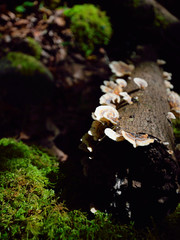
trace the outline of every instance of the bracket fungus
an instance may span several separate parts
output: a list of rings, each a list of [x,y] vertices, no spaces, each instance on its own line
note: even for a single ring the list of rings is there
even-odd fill
[[[124,136],[123,138],[122,134],[116,132],[112,129],[110,128],[106,128],[104,131],[105,135],[109,137],[111,139],[115,141],[120,141],[124,140]]]
[[[95,120],[99,121],[103,123],[111,122],[112,124],[116,124],[118,123],[119,115],[118,111],[113,107],[111,106],[99,106],[94,110],[96,111],[92,114],[92,118]]]
[[[162,59],[157,59],[156,61],[159,66],[167,64],[166,63],[166,61]]]
[[[174,87],[168,80],[164,80],[165,87],[168,89],[173,89]]]
[[[118,78],[117,77],[116,82],[118,85],[119,86],[123,88],[125,88],[127,86],[127,82],[123,79],[122,78]]]
[[[171,112],[168,112],[167,115],[167,119],[170,120],[172,119],[176,119],[175,115]]]
[[[135,83],[140,89],[144,90],[148,85],[148,83],[146,82],[147,81],[141,78],[137,77],[133,79]]]
[[[134,69],[134,65],[132,64],[127,64],[121,61],[113,61],[109,64],[109,68],[110,67],[112,72],[118,77],[121,77],[127,75],[131,75],[131,74]]]
[[[168,91],[167,93],[168,97],[168,101],[171,109],[172,110],[176,117],[180,117],[180,97],[176,92],[172,91]]]
[[[164,80],[171,80],[172,78],[172,73],[170,73],[165,71],[164,70],[163,75]]]
[[[108,105],[114,107],[116,107],[115,103],[120,103],[120,96],[117,95],[113,93],[107,93],[105,94],[104,94],[100,97],[99,102],[101,105]]]
[[[122,132],[122,136],[133,145],[134,149],[135,148],[138,146],[145,146],[149,145],[149,144],[154,142],[154,139],[148,137],[148,134],[141,134],[131,133],[125,132],[123,129]]]
[[[123,79],[116,79],[116,82],[112,81],[113,80],[107,81],[102,82],[105,84],[100,86],[100,87],[102,91],[102,92],[107,93],[113,93],[117,95],[119,95],[119,93],[123,91],[123,88],[127,86],[127,84],[125,80]]]
[[[127,92],[121,92],[120,95],[121,96],[123,97],[123,101],[124,99],[127,103],[128,101],[128,104],[133,104],[132,98],[130,96]]]

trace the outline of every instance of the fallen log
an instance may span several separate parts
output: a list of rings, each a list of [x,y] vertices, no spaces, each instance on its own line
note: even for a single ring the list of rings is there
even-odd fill
[[[170,106],[168,102],[168,91],[164,83],[163,72],[156,62],[148,61],[143,61],[135,67],[130,76],[126,80],[127,84],[123,86],[123,94],[119,84],[121,81],[115,77],[114,81],[105,82],[105,86],[100,88],[107,93],[101,101],[102,105],[96,109],[92,116],[94,120],[89,132],[83,136],[82,141],[81,148],[89,150],[89,158],[83,159],[84,174],[87,178],[89,183],[89,199],[91,206],[101,210],[111,212],[119,218],[125,220],[129,219],[144,223],[149,217],[160,218],[175,210],[179,200],[178,193],[177,172],[179,167],[174,152],[174,138],[170,115]],[[116,96],[109,101],[107,94],[111,93],[116,94],[118,89],[121,100]],[[134,78],[142,80],[143,84],[138,86]],[[129,99],[126,98],[124,93],[127,93]]]

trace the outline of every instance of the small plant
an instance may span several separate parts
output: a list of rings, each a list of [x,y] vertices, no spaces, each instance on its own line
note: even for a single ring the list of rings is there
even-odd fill
[[[108,44],[112,34],[112,31],[111,24],[108,17],[106,16],[105,12],[102,11],[98,8],[92,4],[83,4],[81,5],[76,5],[73,7],[64,11],[65,15],[70,18],[70,26],[71,30],[74,35],[75,39],[75,45],[88,56],[93,52],[98,45],[106,45]]]
[[[33,8],[35,6],[35,2],[30,1],[26,1],[24,2],[20,5],[16,6],[15,10],[16,10],[17,13],[24,13],[28,10],[26,9]]]

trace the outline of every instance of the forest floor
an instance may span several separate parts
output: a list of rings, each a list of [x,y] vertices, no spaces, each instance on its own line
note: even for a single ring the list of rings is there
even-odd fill
[[[91,114],[99,103],[99,97],[101,96],[100,85],[111,76],[108,55],[105,49],[101,47],[95,51],[93,55],[86,57],[78,50],[74,46],[74,38],[62,9],[52,10],[42,8],[28,14],[16,14],[8,10],[0,13],[0,58],[4,57],[8,52],[19,51],[30,55],[26,42],[27,37],[31,37],[37,41],[42,49],[41,55],[39,61],[49,69],[53,76],[53,94],[49,94],[46,100],[34,103],[33,96],[31,102],[22,107],[16,103],[16,95],[21,96],[21,92],[14,93],[13,103],[4,100],[3,95],[6,90],[0,90],[1,95],[0,100],[0,116],[1,120],[0,127],[0,137],[14,137],[28,144],[36,144],[49,149],[49,152],[54,154],[59,158],[60,162],[70,162],[72,168],[68,170],[68,174],[72,174],[72,179],[77,180],[77,188],[83,178],[82,173],[81,159],[83,159],[84,153],[79,149],[80,139],[89,128],[92,121]],[[13,94],[13,88],[9,91]],[[81,206],[81,202],[78,202],[79,206]],[[21,102],[25,101],[22,97]]]

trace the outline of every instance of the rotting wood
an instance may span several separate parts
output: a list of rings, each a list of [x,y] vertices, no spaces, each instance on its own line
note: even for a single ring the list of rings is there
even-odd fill
[[[144,90],[139,90],[133,80],[129,80],[126,88],[124,89],[130,94],[132,98],[138,97],[137,101],[130,105],[127,104],[121,107],[121,105],[119,106],[118,111],[120,115],[120,121],[118,127],[128,132],[135,133],[143,133],[152,136],[162,143],[167,142],[169,143],[168,148],[173,150],[174,146],[174,140],[173,131],[171,123],[167,118],[167,113],[171,111],[167,99],[166,86],[165,88],[164,80],[162,77],[162,71],[159,67],[155,62],[143,62],[137,66],[132,74],[132,79],[136,77],[142,78],[148,83],[148,87]]]
[[[133,105],[122,100],[116,107],[119,114],[119,118],[116,125],[112,126],[113,131],[121,134],[122,130],[135,135],[142,134],[146,134],[152,138],[154,142],[148,145],[135,148],[127,141],[114,141],[106,136],[98,141],[93,141],[93,137],[89,135],[90,142],[86,134],[85,144],[90,143],[90,158],[83,159],[82,163],[84,168],[84,173],[88,180],[89,184],[89,198],[90,204],[101,210],[105,210],[112,213],[119,218],[123,220],[131,219],[143,223],[151,217],[160,218],[175,210],[179,200],[178,191],[177,174],[179,167],[173,152],[174,148],[174,140],[173,131],[171,123],[167,118],[167,114],[170,110],[168,102],[166,88],[164,83],[162,71],[156,63],[151,61],[146,62],[142,60],[135,68],[127,82],[127,87],[123,89],[132,97]],[[143,90],[139,90],[132,78],[139,77],[144,79],[148,83],[148,87]]]

